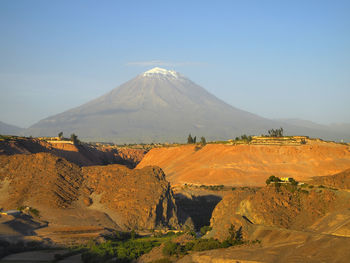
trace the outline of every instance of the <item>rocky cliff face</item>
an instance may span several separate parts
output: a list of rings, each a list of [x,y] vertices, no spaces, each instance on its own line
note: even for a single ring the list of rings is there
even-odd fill
[[[151,229],[157,226],[167,226],[178,227],[176,212],[176,207],[172,192],[163,172],[159,167],[146,167],[140,170],[131,170],[125,167],[118,165],[84,167],[82,170],[87,188],[92,196],[93,202],[98,202],[106,209],[112,211],[111,217],[117,218],[118,225],[131,229]]]
[[[37,154],[5,156],[0,156],[0,178],[2,187],[0,191],[2,192],[1,197],[1,206],[6,209],[15,209],[20,206],[24,205],[28,205],[36,207],[40,206],[58,208],[64,208],[69,206],[78,199],[83,182],[83,178],[80,172],[80,167],[70,163],[64,159],[45,153],[39,153]]]
[[[158,227],[178,227],[177,211],[170,185],[165,179],[163,171],[157,167],[148,167],[138,170],[132,170],[120,165],[94,166],[81,168],[61,158],[48,153],[38,153],[36,154],[25,154],[8,156],[4,155],[0,156],[0,207],[6,209],[14,209],[24,205],[33,207],[39,210],[43,218],[56,224],[62,224],[66,225],[75,224],[99,225],[104,222],[111,221],[121,229],[152,229]]]

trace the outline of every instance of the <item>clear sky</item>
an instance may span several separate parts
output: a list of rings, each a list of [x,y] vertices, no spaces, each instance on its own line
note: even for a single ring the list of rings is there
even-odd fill
[[[321,123],[350,122],[350,1],[330,0],[290,0],[266,1],[262,0],[222,1],[137,1],[39,0],[0,0],[0,120],[26,128],[41,119],[77,106],[105,93],[146,70],[156,66],[176,70],[233,106],[270,118],[299,118]]]

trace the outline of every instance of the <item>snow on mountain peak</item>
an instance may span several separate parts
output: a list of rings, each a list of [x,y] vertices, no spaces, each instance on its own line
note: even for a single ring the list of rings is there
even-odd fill
[[[178,78],[179,76],[179,75],[176,71],[163,69],[163,68],[156,67],[143,73],[143,76],[146,77],[158,76],[159,77],[169,77]]]

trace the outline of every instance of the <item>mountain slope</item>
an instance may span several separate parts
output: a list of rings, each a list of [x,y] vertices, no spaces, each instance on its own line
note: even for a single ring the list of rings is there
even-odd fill
[[[83,140],[94,141],[111,141],[119,143],[132,142],[145,142],[184,141],[189,132],[198,136],[204,136],[209,140],[227,139],[244,134],[257,134],[266,133],[267,129],[280,127],[280,122],[266,119],[230,106],[180,74],[176,72],[158,68],[154,68],[142,74],[104,95],[81,106],[42,120],[28,129],[25,133],[37,136],[53,136],[62,131],[66,134],[75,133]],[[303,133],[300,128],[290,125],[286,125],[287,131]],[[312,129],[306,129],[307,133],[312,135]]]
[[[19,127],[5,123],[0,121],[0,134],[5,135],[19,135],[23,129]]]

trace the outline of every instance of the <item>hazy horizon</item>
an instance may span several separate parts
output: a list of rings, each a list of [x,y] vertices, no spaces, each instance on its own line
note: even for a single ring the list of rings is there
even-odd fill
[[[136,2],[92,1],[12,1],[2,0],[0,4],[0,33],[2,37],[0,44],[0,121],[26,128],[42,119],[76,107],[104,94],[145,71],[157,66],[168,69],[176,70],[230,105],[270,119],[297,118],[323,124],[338,123],[350,123],[350,106],[347,101],[350,96],[350,16],[350,3],[346,1],[291,1],[287,2],[271,1],[221,1],[215,4],[211,3],[177,1],[176,5],[159,1]]]

